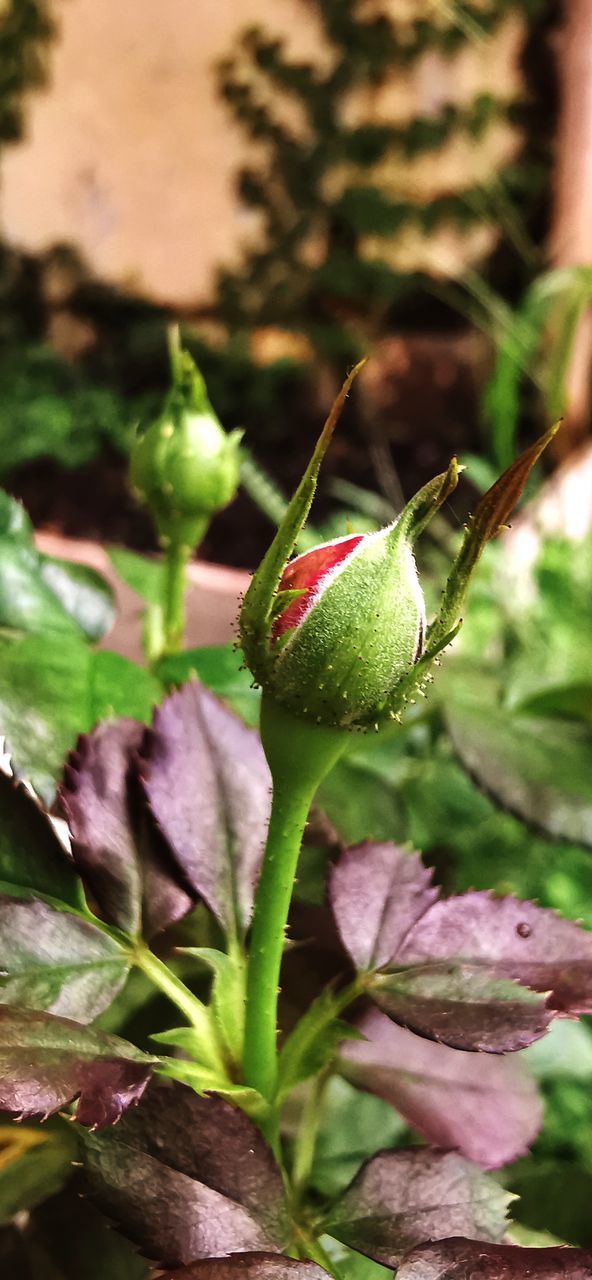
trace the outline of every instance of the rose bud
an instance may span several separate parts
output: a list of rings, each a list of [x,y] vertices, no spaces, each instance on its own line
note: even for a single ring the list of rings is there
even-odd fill
[[[176,338],[171,345],[173,384],[159,417],[136,440],[131,451],[131,480],[137,494],[151,509],[163,546],[185,546],[188,554],[201,540],[213,515],[231,501],[237,490],[239,478],[239,443],[243,432],[237,431],[227,434],[222,427],[208,399],[203,379],[189,353],[181,349]]]
[[[270,638],[274,656],[270,670],[272,691],[279,702],[298,714],[332,726],[349,727],[373,724],[390,712],[395,690],[422,653],[425,639],[425,606],[412,549],[412,541],[456,484],[457,472],[454,460],[448,472],[430,483],[416,496],[396,522],[379,532],[341,538],[318,547],[288,563],[279,584],[278,609],[283,599],[289,602],[275,617]]]
[[[438,654],[454,637],[461,622],[461,610],[470,577],[486,542],[498,532],[521,492],[530,469],[557,428],[553,427],[512,465],[480,501],[466,528],[464,539],[445,588],[440,613],[426,633],[424,601],[412,549],[416,537],[453,490],[459,473],[455,458],[446,472],[429,482],[413,497],[397,520],[380,532],[340,537],[288,561],[313,499],[319,468],[356,369],[337,398],[310,463],[274,539],[245,596],[240,617],[241,640],[247,664],[264,691],[264,720],[272,703],[298,719],[334,731],[377,726],[398,715],[410,695],[424,683]]]

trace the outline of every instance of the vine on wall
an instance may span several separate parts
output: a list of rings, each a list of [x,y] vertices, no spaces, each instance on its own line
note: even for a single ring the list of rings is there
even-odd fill
[[[295,60],[289,42],[257,27],[248,28],[219,67],[219,88],[234,118],[248,137],[254,158],[238,174],[238,196],[251,213],[254,230],[238,267],[219,272],[218,312],[230,330],[275,326],[306,333],[315,349],[338,357],[354,355],[383,325],[388,314],[418,294],[427,279],[456,277],[487,259],[503,234],[520,253],[525,242],[523,215],[545,178],[544,169],[524,156],[523,112],[526,94],[519,62],[530,20],[540,8],[540,0],[477,0],[473,3],[422,4],[408,0],[303,0],[323,37],[316,60]]]

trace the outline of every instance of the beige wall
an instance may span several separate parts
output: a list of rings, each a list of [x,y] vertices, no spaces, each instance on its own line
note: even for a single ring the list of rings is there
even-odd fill
[[[240,135],[216,97],[212,68],[215,60],[228,51],[235,33],[246,24],[267,20],[272,29],[289,30],[297,53],[308,53],[319,41],[308,9],[300,0],[54,0],[62,32],[52,51],[51,81],[47,91],[30,98],[27,142],[6,152],[2,162],[0,212],[3,233],[15,244],[37,252],[60,240],[74,243],[88,258],[97,274],[168,301],[189,305],[208,296],[213,264],[231,257],[241,236],[249,234],[249,214],[238,209],[230,185],[240,157]]]
[[[231,49],[240,28],[257,22],[288,38],[291,57],[332,58],[328,48],[323,46],[313,6],[305,0],[53,0],[61,20],[61,36],[53,48],[50,87],[30,100],[28,139],[4,155],[1,174],[0,220],[10,242],[36,252],[60,241],[76,245],[98,276],[171,304],[190,306],[209,301],[215,265],[238,258],[241,242],[260,239],[258,216],[240,207],[233,193],[232,179],[245,155],[244,139],[216,94],[213,68],[217,59]],[[522,21],[510,14],[491,39],[470,42],[451,58],[429,51],[406,71],[399,67],[373,92],[352,90],[345,117],[350,124],[382,118],[400,124],[414,115],[438,114],[445,102],[468,103],[480,91],[491,90],[510,101],[521,93],[519,58],[524,36]],[[516,130],[500,122],[482,139],[454,138],[437,152],[410,163],[390,156],[371,176],[385,194],[422,201],[487,180],[512,159],[521,140]],[[469,232],[443,224],[427,237],[413,225],[390,242],[368,238],[358,246],[363,257],[387,259],[396,270],[428,269],[436,275],[453,275],[491,250],[499,231],[494,223],[483,222]],[[408,19],[419,0],[380,0],[396,24]],[[322,254],[324,229],[322,215],[302,253]],[[338,190],[356,175],[346,168],[330,175]],[[294,103],[289,119],[297,131],[307,127]],[[275,112],[285,112],[285,100],[274,96]],[[448,12],[439,0],[428,5],[429,11]],[[360,0],[361,15],[372,8],[373,0]]]

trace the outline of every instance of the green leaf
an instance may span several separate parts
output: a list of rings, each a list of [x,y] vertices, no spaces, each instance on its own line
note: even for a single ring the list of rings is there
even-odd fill
[[[130,965],[128,954],[107,934],[90,922],[63,911],[57,911],[39,899],[20,900],[0,896],[0,1003],[45,1011],[85,1024],[91,1022],[110,1005],[126,980]]]
[[[163,1073],[185,1081],[185,1071],[195,1069],[196,1075],[205,1074],[210,1082],[207,1086],[195,1085],[198,1089],[215,1087],[212,1082],[227,1083],[225,1067],[220,1055],[212,1019],[210,1007],[204,1007],[204,1014],[201,1026],[183,1026],[151,1034],[150,1039],[159,1044],[163,1044],[181,1049],[184,1055],[189,1055],[189,1061],[185,1058],[175,1060],[163,1059]],[[177,1077],[174,1070],[178,1064],[182,1072]]]
[[[161,690],[157,681],[150,672],[118,654],[109,650],[101,650],[91,655],[88,670],[88,721],[82,731],[91,728],[98,720],[110,717],[125,716],[148,723],[155,705],[161,700]]]
[[[381,840],[405,839],[404,810],[400,793],[400,783],[409,773],[409,764],[405,754],[405,736],[401,732],[394,736],[384,734],[370,735],[362,740],[352,739],[352,744],[324,780],[318,793],[317,802],[341,836],[349,843],[356,843],[365,839]]]
[[[50,820],[27,790],[0,771],[0,887],[19,896],[28,896],[31,890],[76,909],[84,907],[84,899],[80,881],[57,836]]]
[[[0,1126],[0,1224],[5,1225],[18,1213],[29,1211],[60,1189],[72,1174],[72,1161],[76,1158],[78,1147],[74,1134],[63,1121],[51,1121],[43,1130],[32,1125],[27,1125],[17,1128],[14,1123]]]
[[[345,1189],[364,1161],[381,1149],[393,1147],[400,1143],[407,1131],[406,1123],[394,1109],[381,1099],[361,1091],[339,1077],[331,1077],[323,1097],[323,1108],[312,1168],[311,1182],[315,1189],[324,1196],[334,1197]]]
[[[454,748],[461,762],[482,789],[498,803],[530,825],[554,837],[592,846],[592,732],[589,726],[571,721],[507,710],[495,698],[495,687],[482,678],[471,683],[455,680],[455,697],[445,699],[444,712]]]
[[[244,665],[240,651],[231,644],[185,650],[178,654],[165,656],[157,665],[156,673],[165,686],[179,687],[192,677],[196,677],[208,688],[226,703],[248,725],[254,727],[259,723],[260,691],[254,687],[252,676]]]
[[[31,543],[33,538],[33,526],[22,504],[14,499],[4,490],[0,490],[0,538],[8,538],[13,541],[26,545]]]
[[[88,640],[97,642],[112,626],[115,616],[113,590],[96,570],[88,566],[42,555],[40,559],[40,576],[66,612],[77,624]]]
[[[0,538],[0,626],[7,631],[40,634],[54,633],[77,634],[78,628],[41,576],[38,554],[33,548]]]
[[[159,558],[149,558],[138,554],[124,547],[112,546],[108,548],[109,559],[119,578],[147,603],[152,605],[159,606],[163,596],[165,571],[163,560]]]
[[[77,635],[31,636],[0,639],[0,734],[4,734],[15,772],[28,779],[47,803],[51,803],[64,760],[80,733],[86,732],[100,719],[111,715],[126,714],[142,721],[149,721],[153,704],[160,698],[160,687],[150,673],[116,654],[107,651],[93,652]]]
[[[523,699],[512,708],[513,713],[523,715],[548,716],[580,720],[592,726],[592,683],[583,681],[567,684],[547,686]]]
[[[0,627],[12,631],[45,634],[52,632],[83,635],[92,640],[98,640],[112,624],[114,615],[112,591],[108,585],[95,570],[40,554],[35,546],[32,528],[20,505],[2,493],[0,516]]]
[[[592,1226],[589,1209],[592,1192],[592,1172],[562,1160],[541,1160],[536,1163],[522,1161],[509,1173],[508,1186],[520,1198],[513,1213],[518,1221],[536,1230],[546,1230],[571,1244],[592,1248]]]
[[[551,1025],[546,1036],[529,1047],[521,1056],[521,1061],[527,1064],[530,1072],[537,1079],[574,1079],[592,1083],[592,1036],[589,1026],[582,1021],[558,1020]]]

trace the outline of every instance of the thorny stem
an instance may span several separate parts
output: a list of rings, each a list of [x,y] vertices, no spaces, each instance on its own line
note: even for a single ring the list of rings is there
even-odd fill
[[[287,920],[302,837],[311,803],[320,782],[345,749],[348,737],[345,731],[324,728],[296,718],[265,696],[262,701],[261,734],[273,779],[273,802],[263,865],[256,898],[248,966],[244,1064],[244,1081],[270,1101],[274,1100],[277,1081],[277,1020],[278,986]]]
[[[245,1082],[271,1101],[274,1097],[277,1075],[276,1035],[278,988],[286,924],[302,837],[315,787],[295,788],[285,783],[274,785],[273,802],[265,853],[255,909],[248,967],[244,1066]]]

